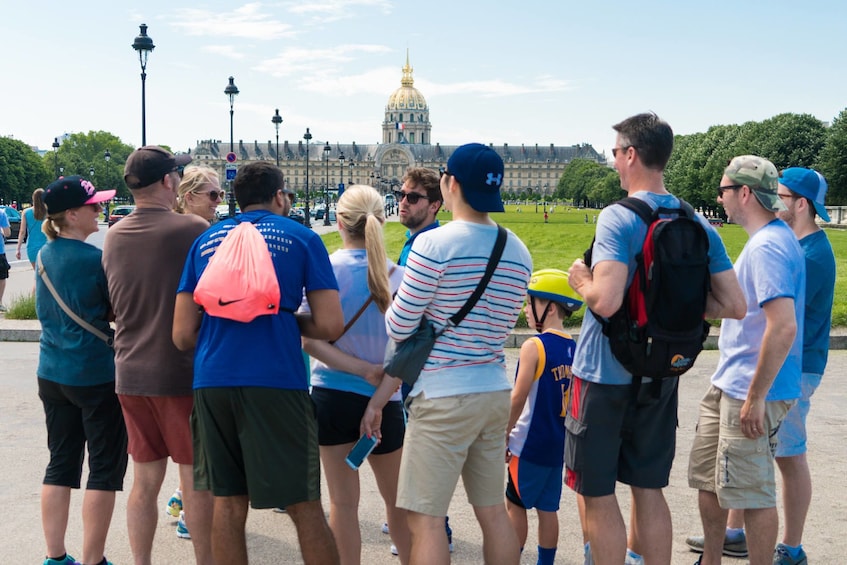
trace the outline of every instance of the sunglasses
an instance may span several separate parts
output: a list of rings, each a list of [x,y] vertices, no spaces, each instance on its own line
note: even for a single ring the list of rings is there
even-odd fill
[[[181,180],[184,176],[184,172],[185,166],[176,166],[173,170],[173,172],[177,172],[178,175]]]
[[[745,185],[741,185],[735,184],[737,185],[731,185],[721,186],[717,187],[717,191],[718,197],[722,197],[725,191],[732,190],[736,190],[741,188]]]
[[[444,177],[445,176],[455,176],[444,167],[439,167],[439,177],[440,179]]]
[[[219,191],[195,192],[195,194],[207,194],[211,201],[215,202],[219,199],[224,200],[226,195],[225,191]]]
[[[611,151],[612,151],[613,157],[616,158],[619,151],[626,151],[630,148],[635,147],[634,145],[625,145],[627,146],[617,147],[613,147]]]
[[[429,199],[426,195],[422,195],[418,193],[412,192],[404,192],[400,191],[396,193],[398,203],[402,202],[405,197],[409,204],[414,205],[418,203],[422,199],[429,201]]]

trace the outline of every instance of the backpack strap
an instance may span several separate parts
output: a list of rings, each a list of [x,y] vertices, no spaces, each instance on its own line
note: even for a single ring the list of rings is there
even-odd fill
[[[648,225],[652,223],[655,212],[651,206],[648,203],[641,199],[633,197],[626,197],[616,202],[616,203],[633,212],[641,218]]]

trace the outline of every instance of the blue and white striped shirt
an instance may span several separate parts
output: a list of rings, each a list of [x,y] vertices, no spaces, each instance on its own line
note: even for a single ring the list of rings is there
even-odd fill
[[[526,246],[510,231],[502,258],[479,301],[457,327],[450,327],[439,337],[411,394],[415,396],[423,392],[430,398],[511,389],[511,383],[506,374],[503,346],[519,315],[532,269],[531,258]],[[446,225],[421,234],[416,238],[407,261],[403,281],[386,316],[386,326],[389,337],[397,341],[405,340],[418,326],[423,315],[439,329],[447,325],[449,317],[459,311],[473,292],[483,275],[497,236],[497,226],[458,221],[453,221]]]

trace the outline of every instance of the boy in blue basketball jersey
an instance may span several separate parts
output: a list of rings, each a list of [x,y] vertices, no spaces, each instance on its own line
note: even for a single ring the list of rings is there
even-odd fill
[[[574,340],[564,331],[563,320],[582,306],[582,301],[568,283],[568,274],[558,269],[545,269],[533,273],[529,283],[525,311],[528,324],[534,325],[539,334],[527,340],[521,348],[515,383],[511,397],[511,407],[507,436],[509,473],[506,493],[508,513],[523,548],[528,534],[527,509],[535,508],[538,515],[538,565],[554,564],[559,531],[557,513],[562,490],[565,432],[564,424],[571,378],[571,367],[575,346]]]

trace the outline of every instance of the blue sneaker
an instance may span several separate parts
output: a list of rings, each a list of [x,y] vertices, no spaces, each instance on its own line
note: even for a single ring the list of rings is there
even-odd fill
[[[797,557],[792,557],[790,552],[785,544],[779,543],[774,552],[773,565],[808,565],[807,557],[802,547],[799,550]]]
[[[178,518],[180,515],[180,513],[183,509],[183,504],[180,490],[176,490],[168,502],[165,510],[167,515]]]
[[[76,565],[76,561],[73,557],[68,554],[66,554],[63,560],[57,560],[49,558],[45,558],[43,565]]]
[[[453,551],[452,534],[452,530],[449,524],[449,516],[445,516],[445,527],[448,543],[448,549],[451,554]]]
[[[179,518],[177,523],[176,534],[178,538],[191,540],[191,536],[185,522],[184,512],[181,511],[179,514]]]

